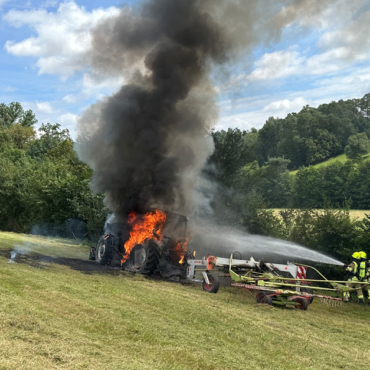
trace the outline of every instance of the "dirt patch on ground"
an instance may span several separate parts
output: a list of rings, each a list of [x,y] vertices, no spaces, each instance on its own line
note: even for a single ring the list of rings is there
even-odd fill
[[[102,274],[119,275],[122,269],[108,266],[103,266],[98,264],[93,261],[70,258],[62,257],[53,257],[34,252],[19,252],[9,249],[5,250],[3,248],[0,252],[0,256],[9,259],[9,263],[17,263],[26,264],[32,267],[41,269],[50,268],[55,264],[66,266],[74,270],[79,271],[85,274],[95,274],[97,273]]]

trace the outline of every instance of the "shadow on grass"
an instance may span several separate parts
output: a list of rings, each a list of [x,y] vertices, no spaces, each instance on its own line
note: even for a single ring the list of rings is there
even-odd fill
[[[52,264],[56,264],[69,267],[74,270],[87,274],[100,274],[119,275],[123,271],[119,268],[100,265],[93,261],[62,257],[53,257],[33,252],[23,253],[16,252],[11,249],[0,249],[0,257],[4,257],[9,259],[9,263],[16,263],[25,264],[35,268],[45,269],[46,268],[52,267]]]

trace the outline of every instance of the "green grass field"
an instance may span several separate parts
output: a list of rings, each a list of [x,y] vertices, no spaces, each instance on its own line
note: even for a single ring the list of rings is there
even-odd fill
[[[89,247],[74,242],[0,232],[0,369],[225,369],[365,369],[369,367],[370,355],[370,306],[362,306],[352,303],[334,308],[326,306],[315,300],[307,311],[280,308],[255,304],[255,295],[230,288],[221,288],[218,294],[204,293],[199,285],[182,285],[128,274],[118,270],[98,266],[87,260]],[[8,262],[12,250],[20,251],[13,264]]]

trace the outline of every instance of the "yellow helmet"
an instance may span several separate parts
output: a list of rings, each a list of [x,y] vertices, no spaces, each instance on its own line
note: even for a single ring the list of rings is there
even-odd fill
[[[354,252],[352,256],[354,259],[359,259],[360,257],[361,259],[360,254],[359,252]]]
[[[361,251],[360,253],[359,251],[360,258],[366,259],[367,258],[367,254],[365,252]]]

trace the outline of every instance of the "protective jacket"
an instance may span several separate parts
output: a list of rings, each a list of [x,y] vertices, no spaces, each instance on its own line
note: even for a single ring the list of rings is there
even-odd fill
[[[352,280],[358,280],[359,278],[358,274],[359,270],[360,259],[353,259],[351,263],[350,263],[346,269],[349,273],[351,281]]]

